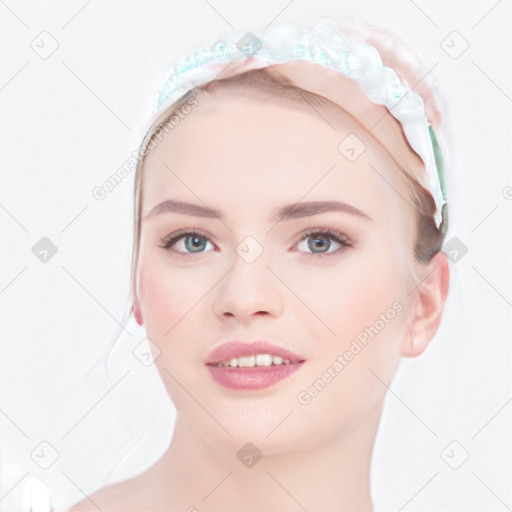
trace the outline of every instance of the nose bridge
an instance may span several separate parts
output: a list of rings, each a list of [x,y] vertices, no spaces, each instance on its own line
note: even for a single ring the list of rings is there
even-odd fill
[[[236,246],[231,269],[224,277],[218,288],[215,300],[215,308],[218,315],[229,313],[235,316],[248,317],[255,313],[265,312],[275,314],[279,312],[280,296],[276,289],[276,283],[272,283],[275,278],[267,267],[269,263],[268,256],[269,252],[264,250],[263,245],[251,236],[247,236]]]
[[[267,275],[269,271],[267,267],[268,261],[267,254],[264,250],[263,245],[256,241],[255,237],[249,236],[239,243],[235,250],[235,254],[233,258],[233,268],[227,277],[231,288],[237,293],[241,293],[248,299],[257,295],[261,295],[260,290],[268,289],[268,282]]]

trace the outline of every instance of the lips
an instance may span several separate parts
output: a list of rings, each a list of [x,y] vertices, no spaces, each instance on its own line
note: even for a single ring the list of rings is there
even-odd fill
[[[256,391],[271,387],[286,379],[303,367],[305,358],[299,354],[264,340],[260,340],[249,343],[238,341],[230,341],[219,346],[210,353],[205,364],[211,377],[219,384],[230,390],[241,391]],[[220,365],[235,358],[239,362],[258,355],[266,355],[265,360],[267,364],[262,366],[254,365],[256,359],[252,358],[251,364],[235,365],[235,367]],[[274,360],[280,358],[277,364],[268,365],[268,355],[272,356]]]
[[[230,341],[221,345],[210,352],[205,363],[206,365],[211,366],[236,358],[251,356],[259,354],[268,354],[272,356],[277,356],[288,360],[292,363],[305,361],[305,357],[290,350],[283,348],[264,340],[259,340],[248,343],[237,341]]]

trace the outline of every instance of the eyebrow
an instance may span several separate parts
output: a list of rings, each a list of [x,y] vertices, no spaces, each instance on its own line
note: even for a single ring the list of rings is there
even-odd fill
[[[371,217],[361,210],[347,203],[339,201],[312,201],[286,205],[275,210],[270,220],[276,222],[316,215],[321,213],[334,211],[347,213],[356,216],[372,221]],[[170,200],[166,200],[157,205],[148,212],[144,218],[145,220],[160,214],[169,212],[198,217],[215,218],[222,220],[227,219],[223,211],[217,209],[182,201]]]

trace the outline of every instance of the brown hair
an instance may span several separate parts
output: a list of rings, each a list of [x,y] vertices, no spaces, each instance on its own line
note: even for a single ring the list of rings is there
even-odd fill
[[[131,275],[131,290],[133,305],[137,298],[137,271],[140,240],[143,187],[143,164],[148,151],[156,145],[156,138],[162,141],[162,131],[169,133],[172,125],[176,125],[177,114],[198,103],[198,98],[208,98],[208,91],[227,86],[242,86],[261,91],[268,94],[307,103],[336,112],[342,110],[348,114],[341,106],[324,97],[302,89],[285,80],[277,77],[264,68],[249,71],[228,78],[215,80],[194,88],[160,114],[149,127],[139,149],[139,158],[136,169],[134,188],[134,224]],[[436,206],[432,196],[413,176],[413,172],[407,172],[401,164],[396,161],[399,178],[409,192],[410,206],[415,210],[417,233],[414,250],[414,257],[417,262],[426,264],[441,249],[445,234],[444,229],[436,227],[434,216]]]

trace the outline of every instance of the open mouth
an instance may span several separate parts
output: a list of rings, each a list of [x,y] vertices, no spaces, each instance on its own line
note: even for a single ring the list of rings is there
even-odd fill
[[[214,380],[226,388],[238,390],[258,390],[274,385],[298,370],[305,362],[305,358],[289,350],[264,340],[260,340],[248,343],[238,341],[229,341],[213,350],[205,364]]]
[[[286,359],[280,356],[268,354],[256,354],[256,355],[234,358],[216,363],[208,363],[209,366],[232,368],[243,368],[266,367],[272,367],[293,364],[304,362],[304,360],[292,360]]]

